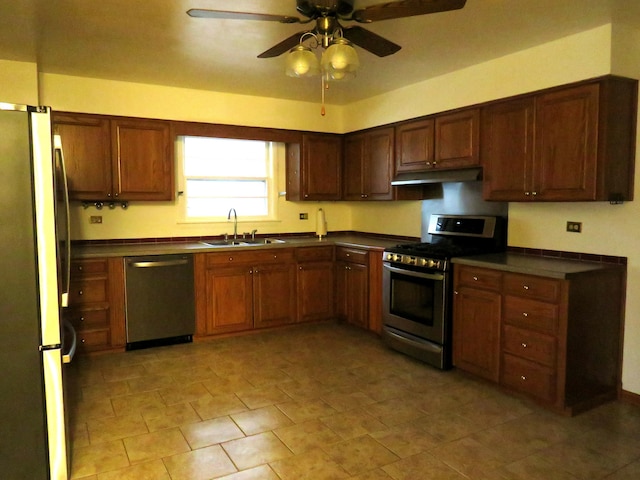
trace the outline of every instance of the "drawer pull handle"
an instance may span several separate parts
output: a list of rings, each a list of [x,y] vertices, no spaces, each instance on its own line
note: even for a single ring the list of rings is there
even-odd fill
[[[523,375],[520,377],[522,381],[526,381],[526,376]]]
[[[521,344],[523,348],[527,348],[528,344],[527,346],[527,343],[523,343],[525,342],[521,343]]]
[[[528,317],[529,314],[527,312],[523,312],[522,315],[524,317]]]
[[[233,261],[233,257],[229,257],[229,261]]]
[[[478,277],[477,276],[473,276],[473,280],[476,281],[478,281]]]
[[[525,290],[529,290],[529,286],[527,285],[523,285],[523,289]]]
[[[83,343],[84,344],[86,340],[83,338],[82,340],[81,338],[81,343]]]
[[[84,317],[80,317],[79,320],[80,322],[84,322],[85,318],[84,320]]]
[[[83,295],[83,290],[79,290],[78,293],[79,295]]]

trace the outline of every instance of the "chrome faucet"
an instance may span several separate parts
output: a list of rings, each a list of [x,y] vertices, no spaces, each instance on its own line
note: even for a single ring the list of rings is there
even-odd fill
[[[234,230],[233,239],[236,240],[237,240],[237,214],[235,208],[231,208],[228,213],[228,218],[226,219],[230,221],[232,212],[233,212],[234,220]]]

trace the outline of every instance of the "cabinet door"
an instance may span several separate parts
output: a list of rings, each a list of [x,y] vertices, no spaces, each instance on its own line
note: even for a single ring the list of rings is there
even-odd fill
[[[393,189],[391,182],[393,176],[394,164],[394,130],[391,128],[373,130],[368,134],[367,153],[365,160],[365,188],[364,192],[367,200],[393,200]]]
[[[368,269],[366,265],[340,261],[336,263],[336,295],[337,317],[341,320],[368,329],[369,325],[368,315],[369,311],[368,306]]]
[[[304,134],[303,138],[302,159],[302,187],[304,200],[341,200],[342,180],[341,176],[342,166],[342,141],[340,136],[336,135],[312,134]]]
[[[344,200],[360,200],[365,198],[365,173],[366,137],[365,133],[364,134],[350,135],[345,138],[344,147],[344,155],[343,159],[344,167],[343,171],[344,185],[343,196]]]
[[[254,327],[263,327],[287,324],[295,322],[296,316],[296,301],[295,296],[296,288],[295,281],[296,277],[294,264],[287,262],[257,266],[253,268],[254,310]]]
[[[424,120],[407,123],[396,127],[395,132],[396,165],[395,170],[396,173],[421,171],[431,168],[434,158],[434,132],[435,124],[433,118]]]
[[[297,291],[298,311],[298,320],[302,322],[311,321],[327,320],[334,318],[335,314],[334,293],[334,263],[329,261],[324,262],[308,262],[300,263],[298,267]]]
[[[598,114],[599,88],[598,84],[589,84],[540,95],[536,100],[536,138],[534,162],[534,191],[540,200],[552,200],[579,201],[596,199],[596,185],[598,134]]]
[[[205,271],[206,299],[205,315],[206,321],[206,334],[226,333],[251,329],[253,325],[253,278],[251,266],[246,265],[239,266],[216,266]]]
[[[173,145],[171,140],[169,123],[160,121],[133,119],[119,119],[111,121],[114,181],[114,197],[124,200],[173,200]]]
[[[459,368],[495,382],[499,381],[499,372],[501,297],[499,293],[467,288],[458,288],[454,298],[454,364]]]
[[[434,167],[441,169],[461,168],[479,165],[479,109],[475,108],[454,113],[437,116],[435,120],[435,148]]]
[[[70,198],[76,200],[111,200],[112,188],[110,134],[109,121],[102,117],[87,115],[77,115],[53,113],[53,131],[61,136],[69,187]]]
[[[534,105],[533,97],[493,104],[482,110],[482,150],[481,154],[483,167],[483,192],[485,200],[512,201],[523,201],[531,198],[531,171],[533,163]]]

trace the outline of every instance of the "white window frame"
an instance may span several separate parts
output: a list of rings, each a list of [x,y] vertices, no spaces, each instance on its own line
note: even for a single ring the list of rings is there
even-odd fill
[[[268,214],[263,216],[255,216],[243,215],[243,211],[237,210],[237,217],[243,221],[249,221],[253,223],[260,222],[279,221],[278,212],[278,163],[279,165],[278,156],[283,154],[285,149],[279,143],[265,141],[267,148],[267,194]],[[190,217],[187,214],[187,184],[184,165],[185,155],[185,146],[184,141],[185,137],[193,137],[199,135],[181,135],[176,138],[175,153],[176,151],[176,170],[178,190],[177,204],[179,209],[179,223],[189,223],[193,224],[202,223],[228,223],[227,215],[222,216]]]

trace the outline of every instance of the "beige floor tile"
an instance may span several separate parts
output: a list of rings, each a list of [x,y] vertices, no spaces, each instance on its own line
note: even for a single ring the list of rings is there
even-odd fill
[[[556,468],[544,461],[542,457],[534,455],[511,463],[500,468],[495,471],[495,475],[500,476],[497,478],[508,480],[577,480],[577,478],[569,473]]]
[[[310,399],[305,401],[296,401],[277,404],[278,409],[282,412],[295,423],[299,423],[337,413],[337,411],[322,400],[320,399]]]
[[[93,398],[100,398],[111,397],[121,395],[125,395],[131,393],[127,381],[123,380],[121,381],[107,382],[89,385],[82,388],[82,395],[84,399]]]
[[[172,370],[171,376],[172,376],[176,384],[180,384],[184,385],[192,383],[203,382],[216,376],[212,368],[205,364],[200,364],[200,359],[196,357],[192,359],[191,368],[183,368]]]
[[[98,480],[173,480],[170,476],[162,460],[158,459],[140,464],[127,467],[110,472],[101,474],[98,475]]]
[[[548,463],[554,468],[562,471],[569,472],[579,478],[590,479],[599,479],[625,466],[628,462],[612,458],[590,448],[574,444],[571,440],[566,442],[553,445],[534,455],[538,458],[541,458]],[[606,436],[603,441],[607,441]]]
[[[422,429],[410,423],[406,424],[400,425],[381,431],[372,433],[369,435],[402,459],[434,448],[440,442]]]
[[[175,427],[200,421],[200,418],[189,403],[183,403],[162,408],[144,413],[143,417],[147,425],[149,432]]]
[[[278,384],[278,388],[284,392],[295,401],[301,402],[320,398],[324,395],[330,393],[331,389],[317,380],[312,378],[302,378],[300,379],[292,380]]]
[[[322,399],[333,408],[337,411],[342,412],[373,404],[376,401],[361,391],[354,391],[351,389],[346,389],[341,391],[333,391],[322,396]]]
[[[637,480],[640,476],[640,459],[624,467],[607,477],[606,476],[607,480]]]
[[[237,393],[238,396],[249,409],[254,409],[270,405],[287,402],[292,400],[287,394],[275,386],[267,386]]]
[[[210,398],[212,396],[202,383],[195,383],[185,384],[177,383],[172,386],[160,389],[158,393],[166,405],[171,405]]]
[[[445,464],[432,455],[424,452],[401,460],[382,467],[382,470],[389,474],[395,480],[416,480],[420,479],[439,480],[462,480],[466,478],[458,472]]]
[[[307,450],[327,446],[342,441],[341,437],[319,420],[311,420],[306,422],[286,427],[276,429],[274,432],[287,447],[295,453],[298,454]]]
[[[243,432],[230,417],[226,416],[200,422],[183,425],[180,427],[182,432],[192,449],[196,449],[244,437]]]
[[[364,472],[356,476],[352,476],[350,480],[392,480],[392,477],[387,474],[384,470],[380,469],[377,469],[365,472]]]
[[[230,441],[222,444],[222,446],[236,466],[241,470],[246,469],[278,460],[289,457],[293,453],[271,432],[265,432],[248,437]]]
[[[115,412],[117,416],[122,416],[134,414],[140,414],[160,408],[164,408],[166,405],[162,398],[157,391],[151,391],[149,392],[145,392],[121,396],[113,397],[111,400]]]
[[[260,466],[241,471],[237,473],[222,477],[219,478],[219,480],[281,480],[273,471],[268,465],[262,465]]]
[[[132,379],[145,376],[149,373],[146,369],[144,365],[138,364],[130,365],[127,364],[119,366],[104,368],[102,372],[105,382],[112,382]]]
[[[190,447],[181,432],[178,428],[174,428],[126,438],[123,440],[129,459],[132,464],[157,459],[190,451]]]
[[[175,385],[174,379],[169,375],[149,375],[142,377],[134,378],[127,381],[128,386],[131,393],[138,393],[151,391]]]
[[[429,453],[456,471],[471,478],[480,474],[493,471],[504,465],[490,448],[486,447],[472,438],[466,437],[434,448]]]
[[[371,415],[389,427],[394,426],[412,421],[424,416],[424,412],[418,409],[410,398],[393,398],[387,400],[368,405],[364,409]]]
[[[90,444],[95,444],[124,438],[136,435],[147,433],[148,429],[144,420],[140,414],[133,414],[131,415],[125,415],[117,417],[108,417],[97,419],[91,419],[87,421],[87,427],[89,435]]]
[[[325,417],[320,418],[321,421],[344,439],[358,437],[370,433],[386,430],[388,427],[381,422],[370,415],[366,412],[358,409],[346,412],[339,413]]]
[[[255,387],[239,374],[222,377],[220,376],[213,376],[202,382],[205,387],[212,395],[216,395],[240,392],[254,389]]]
[[[207,480],[236,472],[237,470],[234,465],[224,451],[219,445],[211,446],[164,458],[164,463],[170,474],[171,480]]]
[[[130,465],[122,440],[106,442],[95,445],[90,445],[73,449],[72,453],[71,478],[75,479],[123,468]]]
[[[468,436],[483,429],[483,427],[476,424],[470,420],[460,416],[453,412],[445,411],[446,412],[429,415],[416,419],[411,423],[422,428],[440,443],[448,442]]]
[[[356,475],[397,461],[400,458],[383,446],[368,435],[350,439],[323,448],[331,458],[343,468],[351,475]]]
[[[203,420],[224,416],[248,410],[247,406],[233,393],[225,394],[216,395],[206,398],[199,399],[190,403]]]
[[[109,417],[114,417],[115,415],[110,397],[103,397],[101,398],[91,398],[85,399],[79,403],[76,403],[70,408],[71,412],[70,416],[73,421],[86,421],[90,419]]]
[[[329,455],[320,449],[312,449],[301,454],[271,463],[272,468],[282,480],[338,480],[348,478],[349,474],[339,465],[331,459]]]
[[[290,425],[293,422],[275,406],[271,405],[269,406],[230,415],[234,422],[241,428],[245,435],[251,435]]]
[[[263,387],[269,385],[273,385],[286,382],[292,380],[283,370],[276,368],[265,368],[261,369],[257,369],[252,371],[244,371],[241,375],[255,387]]]

